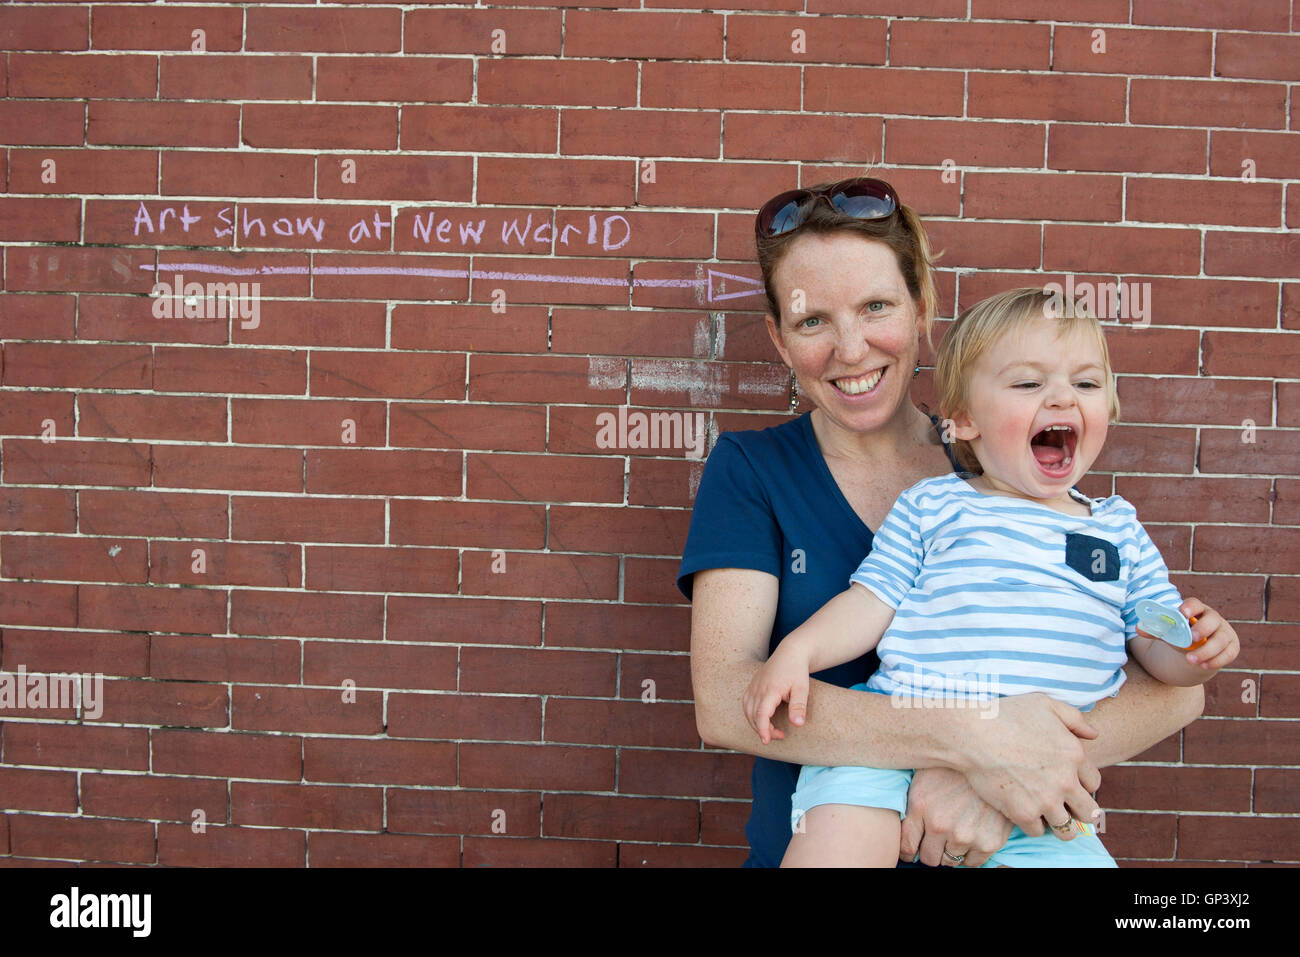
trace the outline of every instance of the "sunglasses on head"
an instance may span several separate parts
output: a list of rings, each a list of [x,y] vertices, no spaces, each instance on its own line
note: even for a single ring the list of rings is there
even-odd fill
[[[893,188],[886,182],[872,178],[859,177],[838,182],[819,189],[796,189],[781,193],[766,202],[758,212],[755,224],[756,235],[760,238],[778,236],[798,228],[808,219],[819,198],[824,198],[837,212],[856,219],[870,220],[885,219],[892,215],[901,205]]]

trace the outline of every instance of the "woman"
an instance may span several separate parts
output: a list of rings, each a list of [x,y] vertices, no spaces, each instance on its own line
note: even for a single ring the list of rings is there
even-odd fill
[[[1091,821],[1102,767],[1129,759],[1195,719],[1203,709],[1203,691],[1162,685],[1131,661],[1125,686],[1088,714],[1040,694],[1000,699],[996,719],[975,710],[895,708],[887,696],[850,692],[879,665],[874,654],[819,674],[809,690],[807,723],[796,728],[783,719],[771,743],[763,746],[746,722],[739,701],[754,672],[783,638],[838,592],[871,546],[872,536],[900,492],[919,481],[956,468],[935,421],[916,407],[907,395],[921,347],[937,309],[931,257],[922,223],[885,182],[862,178],[777,195],[761,208],[756,223],[756,241],[767,297],[769,336],[792,373],[792,412],[798,383],[817,407],[787,424],[759,431],[724,433],[709,458],[699,488],[677,584],[692,602],[692,672],[698,729],[706,744],[756,754],[747,866],[778,866],[789,840],[790,798],[801,764],[917,769],[909,794],[899,859],[978,868],[1005,842],[1014,824],[1035,835],[1070,817]]]

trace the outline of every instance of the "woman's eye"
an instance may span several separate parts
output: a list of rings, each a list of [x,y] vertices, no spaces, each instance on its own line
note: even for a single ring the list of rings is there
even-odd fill
[[[868,303],[867,307],[867,311],[877,313],[883,311],[886,307],[886,302],[879,300]]]
[[[815,316],[808,316],[799,322],[799,326],[802,328],[810,328],[815,326],[813,325],[821,322],[820,318]]]

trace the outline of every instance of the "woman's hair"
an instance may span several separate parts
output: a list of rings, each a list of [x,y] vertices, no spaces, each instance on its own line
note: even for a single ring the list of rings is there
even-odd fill
[[[774,291],[773,278],[776,269],[789,247],[799,236],[814,233],[823,235],[840,232],[854,233],[883,243],[893,251],[909,294],[921,304],[923,328],[929,343],[932,322],[938,308],[933,275],[936,255],[932,255],[924,227],[918,215],[910,207],[900,204],[898,211],[884,220],[855,219],[836,210],[827,202],[818,198],[804,223],[796,229],[778,236],[756,238],[757,258],[762,272],[768,309],[780,328],[783,320],[781,308]],[[814,189],[831,185],[839,180],[831,180],[805,188]]]
[[[935,381],[940,415],[946,419],[968,410],[970,373],[978,359],[1010,331],[1036,318],[1043,318],[1059,323],[1058,334],[1065,335],[1081,329],[1092,332],[1097,338],[1102,358],[1108,395],[1109,421],[1113,423],[1119,418],[1119,404],[1103,329],[1084,301],[1071,302],[1040,287],[1020,287],[987,298],[964,310],[948,330],[936,354]],[[957,438],[952,445],[962,467],[977,474],[983,471],[969,443]]]

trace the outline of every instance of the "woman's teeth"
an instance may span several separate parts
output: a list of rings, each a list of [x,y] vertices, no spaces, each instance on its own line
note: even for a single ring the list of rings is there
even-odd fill
[[[855,395],[870,391],[879,382],[884,370],[880,369],[870,374],[858,378],[834,380],[834,385],[846,394]]]

